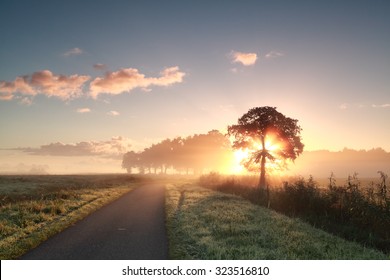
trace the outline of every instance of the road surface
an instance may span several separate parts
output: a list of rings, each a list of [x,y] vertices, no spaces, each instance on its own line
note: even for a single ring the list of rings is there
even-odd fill
[[[117,260],[134,259],[143,260],[164,259],[168,259],[168,245],[165,227],[164,198],[164,187],[157,185],[144,185],[126,194],[117,200],[107,205],[93,213],[84,219],[44,242],[39,246],[21,257],[21,259],[32,259],[45,260],[49,259],[60,260]]]

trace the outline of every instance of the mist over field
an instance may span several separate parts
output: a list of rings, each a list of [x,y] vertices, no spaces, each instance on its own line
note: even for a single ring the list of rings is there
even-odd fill
[[[356,172],[360,178],[370,178],[377,177],[377,171],[382,171],[390,175],[390,153],[380,148],[365,150],[354,150],[345,148],[341,151],[329,151],[325,150],[313,151],[304,151],[295,161],[288,164],[286,169],[278,173],[277,176],[307,176],[311,175],[317,178],[328,178],[332,171],[337,178],[344,178]],[[26,154],[20,151],[5,151],[3,149],[0,153],[1,157],[0,162],[0,174],[79,174],[102,173],[126,173],[125,169],[121,168],[122,159],[121,155],[113,158],[98,156],[52,156],[32,155]],[[228,165],[234,164],[231,154],[221,158],[221,161],[212,168],[203,169],[203,174],[213,171],[232,174],[239,174],[240,172],[226,171]],[[169,167],[168,174],[177,174],[180,172]],[[201,161],[209,162],[209,158],[205,157]],[[135,169],[134,172],[140,171]],[[22,157],[23,161],[19,161]],[[246,170],[241,169],[241,172]]]
[[[386,173],[390,173],[390,153],[380,148],[377,148],[369,150],[358,150],[360,151],[345,148],[344,150],[335,152],[326,150],[312,151],[304,151],[300,157],[295,162],[295,164],[290,165],[290,174],[295,174],[305,176],[311,175],[322,178],[328,177],[332,171],[337,177],[346,177],[353,174],[354,172],[358,173],[359,177],[377,177],[377,172],[382,171]]]

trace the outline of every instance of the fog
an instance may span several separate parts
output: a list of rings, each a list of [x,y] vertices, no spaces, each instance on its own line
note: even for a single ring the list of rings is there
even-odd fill
[[[9,150],[0,150],[0,174],[34,174],[38,175],[47,174],[73,174],[96,173],[122,173],[126,171],[121,168],[121,158],[116,159],[99,156],[44,156],[27,154],[21,151]]]
[[[357,150],[346,149],[336,152],[332,152],[324,150],[318,151],[309,151],[303,152],[301,156],[294,163],[289,165],[289,170],[285,173],[290,174],[298,174],[304,176],[313,175],[313,176],[322,178],[327,177],[333,172],[338,177],[346,177],[356,172],[361,177],[378,177],[377,171],[382,171],[390,175],[390,153],[387,152],[380,148],[375,148],[377,149],[355,151]]]
[[[304,151],[294,162],[287,165],[287,169],[273,174],[283,176],[300,175],[305,177],[312,175],[316,178],[326,178],[333,172],[336,177],[343,178],[356,172],[360,178],[369,177],[378,177],[377,171],[382,171],[390,175],[390,153],[379,148],[359,151],[347,149],[342,151],[334,152],[324,150],[318,151]],[[124,173],[128,170],[122,167],[122,157],[112,158],[100,155],[90,156],[46,156],[30,154],[17,150],[0,150],[0,174],[72,174],[95,173]],[[232,150],[220,150],[216,153],[212,153],[208,143],[206,152],[202,152],[202,147],[189,150],[193,153],[191,157],[184,154],[175,158],[167,158],[161,153],[154,159],[158,159],[158,165],[149,162],[149,168],[144,168],[143,173],[156,173],[181,174],[191,173],[204,174],[213,171],[223,173],[234,173],[238,174],[245,168],[237,168],[238,163],[234,156]],[[131,171],[137,174],[140,170],[135,164]]]

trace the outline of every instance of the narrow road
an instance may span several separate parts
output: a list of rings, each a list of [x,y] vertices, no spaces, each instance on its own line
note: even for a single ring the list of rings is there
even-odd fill
[[[114,260],[135,259],[139,260],[168,259],[168,245],[165,227],[164,198],[164,187],[157,185],[146,185],[138,188],[107,205],[60,233],[56,235],[44,242],[39,246],[21,257],[21,259],[32,259],[45,260],[49,259],[60,260],[91,260],[95,259],[108,260]]]

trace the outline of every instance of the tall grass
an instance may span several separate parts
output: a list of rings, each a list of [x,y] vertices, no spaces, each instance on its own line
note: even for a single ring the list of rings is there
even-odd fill
[[[345,184],[337,187],[333,174],[329,179],[329,184],[327,188],[320,188],[312,176],[308,179],[300,178],[290,182],[284,182],[282,186],[269,188],[262,190],[238,183],[230,178],[225,178],[215,173],[200,177],[201,185],[217,190],[238,195],[252,202],[275,210],[291,217],[297,217],[317,227],[349,240],[358,242],[364,246],[368,246],[379,249],[386,253],[390,253],[390,200],[387,192],[386,177],[384,173],[380,173],[382,180],[377,184],[371,183],[363,188],[356,174],[349,176]]]
[[[62,176],[0,176],[0,259],[15,259],[54,234],[59,232],[104,205],[134,188],[137,181],[133,176],[103,175],[79,176],[66,175]]]
[[[297,219],[287,217],[276,212],[254,204],[240,197],[211,190],[194,185],[171,185],[166,186],[166,203],[167,225],[169,241],[169,254],[171,259],[387,259],[386,255],[374,249],[368,249],[356,243],[346,241],[311,226]]]

